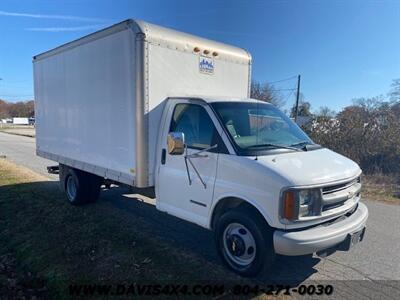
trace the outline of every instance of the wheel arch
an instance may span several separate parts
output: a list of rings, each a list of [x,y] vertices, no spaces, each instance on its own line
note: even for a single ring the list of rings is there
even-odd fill
[[[265,213],[261,207],[252,201],[249,200],[244,197],[238,196],[224,196],[217,200],[214,205],[210,214],[209,223],[209,228],[213,230],[215,227],[216,222],[221,215],[225,212],[231,209],[233,209],[241,206],[245,209],[252,210],[258,214],[267,224],[267,225],[271,227],[271,220],[269,216]]]

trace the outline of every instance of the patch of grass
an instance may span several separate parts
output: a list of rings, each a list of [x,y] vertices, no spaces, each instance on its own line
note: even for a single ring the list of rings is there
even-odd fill
[[[34,129],[34,126],[32,125],[20,125],[9,123],[0,123],[0,130],[5,129]]]
[[[28,296],[67,298],[68,284],[81,282],[114,284],[139,282],[154,283],[175,283],[180,282],[188,284],[205,283],[213,283],[222,280],[240,283],[249,283],[218,265],[214,264],[197,255],[170,243],[158,236],[152,233],[146,220],[142,218],[134,218],[128,213],[124,213],[112,206],[109,202],[101,201],[95,204],[81,207],[75,207],[68,204],[56,183],[0,158],[0,263],[2,257],[10,261],[7,266],[8,272],[2,272],[0,267],[0,292],[12,298],[23,295]]]
[[[374,174],[372,175],[363,175],[363,181],[362,194],[364,198],[371,200],[377,201],[381,201],[394,204],[400,204],[400,180],[399,175],[394,175],[390,176],[381,174]]]

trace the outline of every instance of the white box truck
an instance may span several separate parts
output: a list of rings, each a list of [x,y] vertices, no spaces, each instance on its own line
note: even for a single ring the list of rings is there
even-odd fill
[[[29,118],[25,117],[13,117],[12,122],[13,124],[18,125],[29,125]]]
[[[157,209],[215,231],[217,249],[226,265],[241,275],[251,276],[270,266],[276,254],[292,256],[324,252],[339,249],[346,250],[363,239],[368,212],[366,206],[360,202],[361,170],[353,161],[316,144],[287,116],[272,105],[249,98],[250,91],[251,55],[242,49],[139,21],[128,20],[33,57],[35,94],[37,155],[58,162],[61,186],[71,204],[81,204],[95,201],[105,180],[140,188],[154,188]]]

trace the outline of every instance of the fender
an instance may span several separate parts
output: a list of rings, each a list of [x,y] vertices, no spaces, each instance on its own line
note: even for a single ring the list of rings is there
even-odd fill
[[[209,213],[208,220],[208,229],[212,229],[212,223],[211,225],[213,215],[215,210],[215,208],[220,202],[221,201],[227,198],[235,198],[243,201],[249,204],[255,208],[256,208],[258,212],[262,215],[268,224],[268,225],[272,227],[273,221],[272,217],[255,201],[242,194],[238,193],[234,194],[230,194],[226,193],[219,196],[219,198],[214,201],[213,200],[212,206]]]

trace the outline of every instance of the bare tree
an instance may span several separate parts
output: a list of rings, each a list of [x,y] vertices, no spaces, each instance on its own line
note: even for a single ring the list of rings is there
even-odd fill
[[[285,104],[285,102],[282,97],[280,93],[274,89],[274,86],[267,83],[261,84],[262,83],[256,81],[252,81],[251,86],[251,98],[257,99],[266,102],[270,103],[279,108],[282,108]]]
[[[326,106],[323,106],[319,108],[319,109],[315,114],[317,118],[325,118],[327,119],[334,118],[336,114],[337,113],[333,110],[332,110]]]
[[[392,80],[391,89],[388,94],[389,97],[391,101],[400,101],[400,78]]]
[[[34,116],[34,102],[33,100],[24,102],[21,101],[14,103],[7,102],[3,100],[0,100],[0,118],[24,117],[30,117]]]
[[[398,102],[393,104],[392,109],[392,110],[396,116],[400,119],[400,101]]]
[[[311,105],[308,101],[302,100],[299,101],[298,112],[298,116],[310,117],[314,116],[313,115],[311,111]],[[295,118],[296,108],[296,104],[294,104],[291,109],[291,117]]]
[[[396,103],[388,102],[382,97],[376,97],[374,98],[361,98],[353,100],[354,104],[346,107],[336,115],[334,119],[317,119],[309,133],[312,139],[318,143],[351,158],[360,164],[363,170],[367,173],[379,172],[388,173],[400,173],[400,119],[396,112],[398,108]]]
[[[8,103],[3,100],[0,99],[0,118],[5,118],[9,117],[9,110]]]

